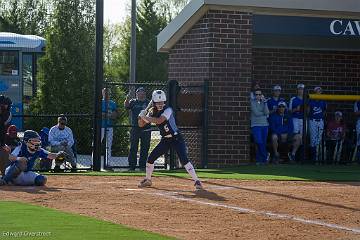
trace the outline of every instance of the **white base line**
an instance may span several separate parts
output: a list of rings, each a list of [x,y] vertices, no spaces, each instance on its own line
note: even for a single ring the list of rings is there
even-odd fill
[[[352,228],[339,225],[335,224],[328,223],[315,220],[310,220],[299,217],[294,216],[285,214],[281,214],[265,211],[259,211],[251,209],[234,206],[217,203],[214,203],[210,202],[191,199],[185,198],[186,197],[175,196],[176,192],[169,193],[159,192],[153,192],[147,194],[161,196],[178,200],[196,203],[204,205],[207,205],[215,207],[220,207],[234,210],[238,212],[245,213],[251,213],[259,215],[262,215],[278,219],[286,219],[307,224],[310,224],[322,226],[334,229],[350,231],[355,233],[360,234],[360,229],[358,228]]]

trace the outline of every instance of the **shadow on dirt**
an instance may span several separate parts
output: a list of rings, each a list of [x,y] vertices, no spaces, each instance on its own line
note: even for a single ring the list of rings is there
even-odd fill
[[[360,211],[360,209],[346,206],[339,204],[330,203],[326,202],[309,199],[280,193],[276,193],[257,189],[248,188],[239,186],[235,186],[224,184],[222,184],[210,181],[204,181],[205,183],[223,187],[229,187],[240,190],[265,194],[267,195],[271,195],[284,198],[311,203],[327,206],[332,207],[344,209],[352,211]]]
[[[16,186],[12,185],[10,186],[4,186],[0,187],[0,193],[1,191],[16,192],[22,192],[34,194],[46,194],[52,192],[60,192],[64,190],[71,191],[80,191],[84,189],[74,188],[65,188],[57,187],[37,186]]]

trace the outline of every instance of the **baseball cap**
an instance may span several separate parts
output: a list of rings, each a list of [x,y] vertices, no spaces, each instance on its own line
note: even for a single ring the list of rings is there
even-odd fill
[[[284,101],[280,101],[278,104],[278,106],[284,106],[286,109],[287,105]]]
[[[145,92],[145,89],[142,87],[140,87],[136,89],[136,93],[137,93],[141,91]]]
[[[340,116],[341,118],[343,114],[341,113],[343,112],[337,111],[335,112],[335,116]]]
[[[316,86],[314,89],[314,91],[322,91],[322,88],[320,86]]]
[[[305,85],[303,84],[298,84],[297,87],[297,89],[301,88],[304,89],[305,87]]]
[[[274,91],[281,90],[281,86],[277,85],[276,84],[273,88]]]

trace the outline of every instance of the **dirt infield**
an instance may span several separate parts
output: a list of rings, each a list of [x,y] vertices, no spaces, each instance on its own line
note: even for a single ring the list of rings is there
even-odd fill
[[[89,216],[183,239],[332,239],[360,239],[360,183],[347,183],[263,181],[214,180],[205,181],[204,185],[207,191],[194,192],[191,180],[166,177],[154,177],[153,182],[153,187],[148,189],[138,189],[137,185],[142,177],[106,177],[84,176],[49,176],[48,187],[20,187],[10,186],[0,187],[0,200],[16,200]]]

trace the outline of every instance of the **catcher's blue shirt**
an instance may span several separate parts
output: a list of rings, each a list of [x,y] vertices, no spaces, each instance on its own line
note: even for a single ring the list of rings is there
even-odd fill
[[[324,119],[324,113],[326,109],[326,102],[322,100],[310,100],[308,106],[309,104],[310,110],[309,115],[309,119],[314,119],[318,120],[320,119]]]
[[[41,158],[48,158],[48,156],[49,152],[42,148],[41,148],[34,153],[30,153],[27,148],[26,144],[22,142],[21,145],[17,146],[13,151],[11,154],[12,155],[18,157],[24,157],[28,159],[27,166],[27,170],[26,168],[25,172],[30,171],[32,171],[32,169],[34,165],[36,159]]]
[[[297,97],[292,97],[290,100],[289,105],[289,109],[292,110],[298,107],[299,106],[303,106],[304,104],[304,103],[303,99],[300,98],[296,96]],[[304,116],[303,111],[295,111],[297,112],[292,112],[292,117],[294,118],[303,119]]]

